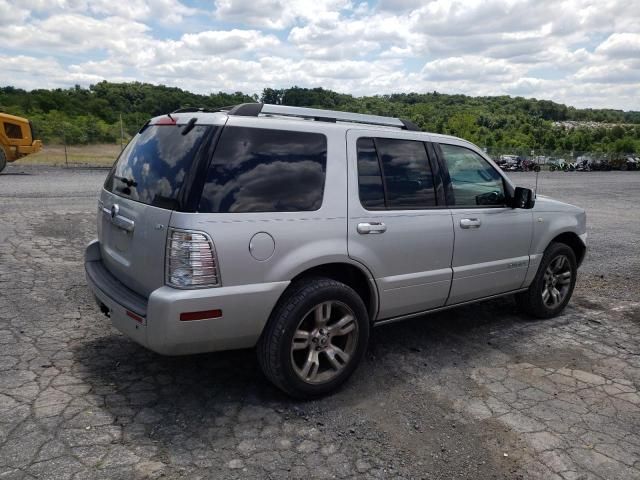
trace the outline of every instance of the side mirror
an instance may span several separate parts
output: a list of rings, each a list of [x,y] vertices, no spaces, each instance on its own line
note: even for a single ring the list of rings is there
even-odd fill
[[[531,189],[520,187],[516,187],[514,193],[513,197],[510,203],[512,208],[530,209],[534,207],[535,203],[535,197],[533,192]]]

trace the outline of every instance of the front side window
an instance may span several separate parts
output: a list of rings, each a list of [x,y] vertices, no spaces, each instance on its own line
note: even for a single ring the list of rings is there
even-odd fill
[[[436,206],[436,201],[433,178],[424,143],[419,141],[382,138],[360,138],[357,143],[359,193],[361,202],[364,207],[371,210],[378,209],[418,209]]]
[[[324,189],[327,155],[327,141],[324,135],[315,133],[240,127],[225,127],[218,142],[206,179],[198,211],[203,212],[226,213],[311,211],[319,209],[322,203]]]
[[[6,122],[4,122],[4,127],[5,133],[8,138],[15,139],[21,139],[22,137],[22,131],[20,125],[12,123]]]
[[[462,207],[493,206],[504,206],[505,200],[504,182],[501,176],[488,162],[475,152],[466,148],[454,145],[440,144],[440,148],[451,179],[453,198],[448,200],[452,205]]]

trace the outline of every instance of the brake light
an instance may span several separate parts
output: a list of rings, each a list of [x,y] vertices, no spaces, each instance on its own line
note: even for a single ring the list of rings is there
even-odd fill
[[[213,243],[210,237],[205,233],[173,229],[169,229],[165,261],[166,285],[183,289],[206,288],[220,286],[220,280],[217,260]]]
[[[172,117],[169,115],[170,116],[162,117],[155,122],[154,125],[175,125],[177,124],[176,119]]]

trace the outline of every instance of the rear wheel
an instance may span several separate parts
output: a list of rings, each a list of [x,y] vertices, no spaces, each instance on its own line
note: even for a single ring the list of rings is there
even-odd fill
[[[577,273],[577,264],[574,252],[569,246],[563,243],[552,243],[546,250],[535,278],[527,291],[516,295],[516,300],[519,306],[524,312],[537,318],[550,318],[559,314],[565,308],[571,297],[575,286]]]
[[[2,172],[6,166],[7,165],[7,161],[6,156],[4,151],[0,146],[0,172]]]
[[[343,283],[327,278],[314,278],[303,280],[293,286],[275,309],[258,343],[258,360],[265,375],[279,388],[290,395],[300,398],[312,398],[327,394],[339,387],[355,370],[366,350],[369,334],[369,318],[363,301],[355,291]]]

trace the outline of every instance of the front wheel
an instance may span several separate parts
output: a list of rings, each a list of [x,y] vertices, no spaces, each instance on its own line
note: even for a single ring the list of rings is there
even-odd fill
[[[2,172],[6,166],[7,165],[7,161],[6,156],[3,149],[0,146],[0,172]]]
[[[318,397],[332,392],[348,379],[360,362],[366,350],[369,336],[369,317],[363,301],[355,291],[343,283],[327,278],[309,278],[292,285],[274,311],[258,343],[258,358],[261,368],[269,380],[286,393],[297,398],[309,398]]]
[[[565,308],[571,297],[575,286],[577,274],[577,264],[574,252],[569,246],[563,243],[552,243],[545,252],[535,278],[527,291],[516,295],[518,306],[526,313],[537,318],[550,318],[559,314]]]

